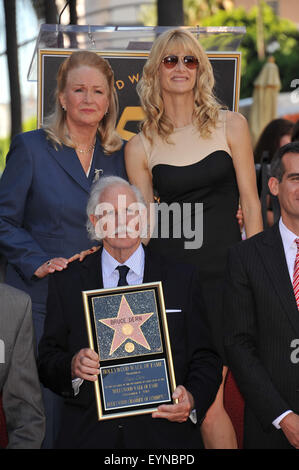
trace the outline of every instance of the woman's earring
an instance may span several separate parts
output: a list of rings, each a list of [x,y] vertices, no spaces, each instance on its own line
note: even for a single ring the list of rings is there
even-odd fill
[[[63,105],[62,107],[62,110],[65,111],[66,111],[66,109]]]

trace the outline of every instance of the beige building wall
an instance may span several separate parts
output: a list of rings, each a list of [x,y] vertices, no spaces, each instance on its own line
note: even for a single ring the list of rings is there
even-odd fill
[[[154,0],[103,0],[99,1],[81,0],[77,0],[77,6],[78,16],[83,18],[79,21],[80,24],[101,25],[135,25],[140,24],[140,10],[142,6],[146,4],[149,5],[154,3]]]
[[[266,4],[267,3],[276,7],[278,14],[281,18],[285,18],[291,20],[299,26],[299,0],[266,0]],[[247,10],[251,9],[253,6],[257,5],[257,0],[234,0],[235,5],[236,7],[243,6]]]

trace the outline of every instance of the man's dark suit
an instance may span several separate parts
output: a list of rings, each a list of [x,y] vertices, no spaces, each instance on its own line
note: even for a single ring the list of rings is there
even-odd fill
[[[230,249],[228,271],[225,301],[225,346],[228,363],[245,399],[244,448],[287,448],[291,447],[281,430],[277,430],[272,423],[276,418],[289,409],[299,414],[299,365],[291,362],[291,341],[299,337],[299,314],[288,270],[278,224]]]
[[[77,396],[73,397],[71,381],[71,359],[79,350],[88,346],[81,291],[104,287],[101,272],[101,250],[85,258],[82,263],[74,262],[63,272],[53,274],[49,283],[48,312],[45,327],[45,332],[40,344],[39,364],[40,378],[45,385],[65,397],[63,422],[57,446],[67,448],[116,448],[120,432],[123,434],[125,448],[198,448],[202,445],[198,425],[194,425],[189,418],[186,423],[175,423],[162,419],[154,419],[149,415],[109,420],[98,423],[93,383],[84,381]],[[184,265],[176,265],[153,253],[146,249],[145,261],[144,282],[162,280],[166,309],[181,309],[182,311],[167,314],[170,337],[177,385],[182,384],[193,394],[199,424],[214,399],[221,381],[221,362],[210,346],[209,336],[201,316],[202,307],[197,274],[194,268]]]

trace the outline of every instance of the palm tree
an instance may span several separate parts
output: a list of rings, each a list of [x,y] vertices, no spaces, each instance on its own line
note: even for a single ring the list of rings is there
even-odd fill
[[[70,16],[70,24],[77,24],[78,20],[76,5],[76,0],[70,0],[69,6]]]
[[[263,5],[261,0],[257,0],[258,7],[257,20],[257,47],[258,57],[260,61],[264,60],[265,56],[264,32],[263,19]]]
[[[15,0],[4,0],[5,21],[6,33],[6,43],[8,67],[9,76],[10,94],[11,124],[11,138],[22,131],[22,125],[21,98],[19,78],[18,53],[17,39],[16,22],[16,4]]]
[[[45,20],[45,23],[50,24],[58,24],[58,16],[60,12],[58,12],[57,7],[55,0],[31,0],[33,7],[36,12],[38,18]],[[78,17],[77,16],[76,0],[69,0],[68,5],[70,17],[70,24],[77,24]]]
[[[56,0],[31,0],[32,5],[35,11],[38,18],[43,20],[48,24],[56,24],[58,20],[58,14],[57,7],[55,1]]]
[[[57,24],[59,21],[59,15],[64,13],[66,6],[69,10],[70,20],[70,24],[77,24],[78,19],[77,12],[77,0],[72,0],[66,1],[62,10],[58,12],[57,7],[55,0],[31,0],[33,6],[36,12],[38,18],[44,20],[46,24]],[[77,48],[77,41],[75,36],[70,33],[70,48]],[[60,35],[58,42],[58,47],[63,48],[63,35]]]
[[[184,24],[183,0],[171,0],[171,2],[168,0],[158,0],[157,4],[158,18],[158,26],[175,26]]]

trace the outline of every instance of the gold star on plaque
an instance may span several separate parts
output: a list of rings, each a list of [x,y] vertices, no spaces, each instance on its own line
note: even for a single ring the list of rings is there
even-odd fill
[[[152,316],[154,312],[142,314],[134,314],[131,309],[124,295],[123,294],[118,312],[117,317],[98,320],[102,323],[114,330],[114,334],[109,355],[112,355],[127,339],[131,339],[133,341],[149,350],[151,349],[140,327]],[[133,343],[130,343],[129,352],[131,352],[135,349]]]

